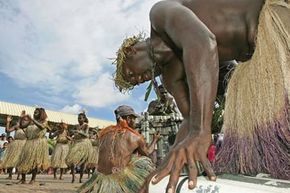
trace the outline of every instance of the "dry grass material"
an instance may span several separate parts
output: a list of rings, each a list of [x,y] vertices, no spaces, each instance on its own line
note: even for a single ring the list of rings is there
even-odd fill
[[[116,65],[116,71],[113,75],[113,80],[114,78],[115,85],[120,91],[121,92],[126,92],[133,89],[135,87],[130,82],[126,81],[123,77],[123,66],[127,59],[128,55],[134,53],[134,51],[133,46],[138,43],[145,40],[145,36],[144,33],[139,33],[139,34],[135,36],[129,37],[123,40],[123,42],[121,46],[117,52],[117,57],[113,63],[114,64]]]
[[[80,187],[77,192],[80,193],[84,193],[88,192],[95,193],[134,193],[138,192],[141,187],[145,181],[145,178],[155,169],[154,165],[150,159],[150,158],[143,156],[139,157],[133,156],[127,167],[122,170],[118,172],[107,175],[97,172],[93,174],[91,178]]]
[[[286,179],[290,179],[290,139],[289,108],[290,86],[290,5],[282,0],[266,0],[265,4],[260,14],[255,52],[250,60],[237,66],[229,82],[225,107],[223,131],[225,135],[225,142],[217,157],[216,165],[217,171],[221,172],[240,173],[252,175],[262,172],[270,173],[273,177]]]

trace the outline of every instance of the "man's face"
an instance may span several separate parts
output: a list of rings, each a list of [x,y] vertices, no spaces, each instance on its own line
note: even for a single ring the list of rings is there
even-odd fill
[[[137,85],[145,82],[146,81],[151,80],[152,76],[152,71],[151,66],[153,66],[152,62],[149,57],[146,51],[137,51],[135,54],[127,58],[126,61],[123,65],[123,71],[122,71],[124,79],[129,82],[133,85]]]
[[[128,126],[134,129],[135,129],[135,123],[136,117],[131,115],[132,116],[128,116],[127,119]]]

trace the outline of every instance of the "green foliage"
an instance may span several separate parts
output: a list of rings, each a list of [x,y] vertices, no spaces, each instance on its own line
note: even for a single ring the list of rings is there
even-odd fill
[[[223,99],[217,98],[216,100],[216,104],[214,109],[212,121],[212,133],[219,133],[221,131],[223,123],[223,115],[225,102],[223,97]]]
[[[52,139],[48,138],[50,139],[47,139],[48,144],[49,148],[50,149],[54,149],[54,148],[56,144],[56,140]]]
[[[146,89],[146,91],[144,101],[147,101],[149,97],[152,90],[153,84],[153,82],[151,81]]]

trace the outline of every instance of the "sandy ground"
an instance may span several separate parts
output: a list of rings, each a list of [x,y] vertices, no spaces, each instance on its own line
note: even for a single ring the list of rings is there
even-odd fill
[[[9,180],[5,179],[7,175],[0,174],[0,193],[72,193],[76,192],[77,188],[82,184],[78,182],[78,173],[76,177],[75,183],[71,183],[71,175],[67,174],[64,175],[64,180],[55,180],[53,179],[53,175],[37,175],[36,182],[34,185],[24,184],[15,184],[19,181],[17,180],[16,179],[17,175],[13,175],[13,180]],[[83,178],[84,183],[87,179],[87,174],[85,174]],[[27,175],[27,181],[29,182],[31,175]]]

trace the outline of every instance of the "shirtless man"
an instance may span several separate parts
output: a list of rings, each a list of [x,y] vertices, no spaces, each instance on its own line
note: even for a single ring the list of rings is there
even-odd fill
[[[92,192],[105,193],[109,192],[116,193],[114,192],[123,193],[134,193],[138,192],[148,174],[154,170],[154,166],[151,160],[147,156],[152,153],[160,136],[159,132],[155,134],[150,145],[147,145],[144,137],[135,130],[135,120],[138,116],[130,106],[122,105],[115,110],[117,125],[110,126],[100,131],[99,136],[99,158],[97,172],[93,175],[89,181],[82,185],[78,192],[84,193],[85,192]]]
[[[174,145],[162,167],[152,181],[156,184],[169,173],[170,177],[166,192],[174,193],[183,164],[187,164],[189,172],[188,188],[193,189],[196,185],[197,168],[194,161],[200,161],[204,168],[210,180],[215,180],[216,176],[206,155],[211,139],[211,122],[214,102],[216,97],[219,71],[219,66],[222,62],[233,60],[244,62],[250,60],[255,50],[259,19],[263,6],[272,9],[273,0],[230,0],[226,1],[220,0],[168,0],[155,3],[150,12],[151,32],[148,40],[141,36],[135,36],[124,41],[117,54],[116,62],[117,70],[114,78],[116,86],[122,91],[133,89],[134,86],[150,80],[156,76],[161,75],[163,84],[169,93],[173,96],[184,119],[181,125]],[[289,1],[277,0],[276,8],[282,14],[286,15],[282,21],[282,25],[289,25]],[[289,55],[289,51],[281,55]],[[289,60],[284,57],[283,61]]]

